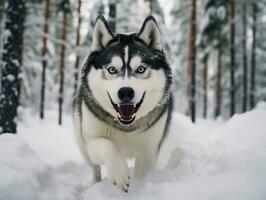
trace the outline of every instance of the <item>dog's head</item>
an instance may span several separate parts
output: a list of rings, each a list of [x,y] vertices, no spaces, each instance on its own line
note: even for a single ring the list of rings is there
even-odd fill
[[[171,83],[171,71],[162,49],[160,38],[160,33],[155,19],[151,16],[146,18],[139,32],[127,35],[123,34],[113,34],[108,24],[103,16],[99,16],[96,21],[93,34],[91,52],[86,63],[83,68],[83,80],[91,92],[91,95],[102,108],[116,118],[122,125],[129,125],[133,124],[135,120],[144,116],[161,104],[164,104],[168,97]]]

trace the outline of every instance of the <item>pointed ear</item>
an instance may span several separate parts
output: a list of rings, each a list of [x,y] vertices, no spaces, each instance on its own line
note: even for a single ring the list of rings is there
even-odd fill
[[[144,21],[142,26],[138,34],[138,38],[139,38],[145,42],[149,47],[159,50],[162,50],[161,42],[160,38],[160,34],[158,26],[156,21],[154,17],[152,16],[148,16]]]
[[[113,39],[114,39],[114,36],[108,23],[105,18],[101,15],[97,17],[93,32],[91,50],[91,52],[98,51],[100,51],[106,47],[109,42]]]

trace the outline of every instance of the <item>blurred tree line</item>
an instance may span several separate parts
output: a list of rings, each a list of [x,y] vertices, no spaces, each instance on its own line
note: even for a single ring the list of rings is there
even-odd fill
[[[39,113],[40,118],[45,118],[45,110],[58,108],[58,123],[63,124],[63,111],[70,112],[71,108],[72,97],[78,86],[79,67],[89,51],[92,38],[92,32],[95,20],[99,14],[104,15],[108,20],[114,32],[136,32],[140,27],[144,18],[148,15],[154,15],[161,31],[164,50],[172,66],[175,79],[174,90],[176,98],[175,106],[178,111],[190,115],[193,122],[199,117],[220,117],[227,118],[236,113],[244,112],[255,107],[258,102],[266,100],[266,69],[265,65],[266,57],[266,36],[264,32],[266,28],[266,0],[190,0],[186,1],[178,0],[139,0],[135,1],[125,0],[30,0],[1,0],[0,6],[0,133],[6,132],[15,133],[17,120],[23,116],[24,108],[32,108],[31,111]]]

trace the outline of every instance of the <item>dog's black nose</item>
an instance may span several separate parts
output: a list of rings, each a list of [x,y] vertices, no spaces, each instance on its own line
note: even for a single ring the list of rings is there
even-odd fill
[[[128,87],[122,87],[124,88],[120,88],[118,92],[118,96],[121,101],[124,102],[128,102],[132,100],[134,96],[134,90],[132,88]]]

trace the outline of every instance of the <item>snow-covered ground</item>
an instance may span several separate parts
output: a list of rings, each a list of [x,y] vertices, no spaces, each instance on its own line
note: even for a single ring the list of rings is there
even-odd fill
[[[80,200],[121,199],[165,200],[169,199],[190,200],[266,200],[266,104],[261,103],[255,110],[239,115],[235,115],[228,122],[218,121],[209,121],[199,120],[196,125],[192,124],[188,118],[178,113],[174,113],[170,136],[164,146],[159,162],[158,171],[148,175],[142,180],[132,180],[128,193],[124,193],[104,179],[105,180],[90,187],[90,170],[84,163],[75,142],[71,117],[65,117],[63,127],[56,126],[57,116],[55,112],[48,112],[45,121],[39,120],[37,116],[28,118],[19,124],[18,135],[5,134],[0,136],[0,200]]]

